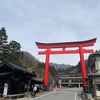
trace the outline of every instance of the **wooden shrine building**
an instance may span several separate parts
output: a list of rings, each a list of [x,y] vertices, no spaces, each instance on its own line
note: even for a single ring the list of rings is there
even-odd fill
[[[3,61],[5,62],[0,63],[0,95],[1,97],[5,95],[3,95],[4,89],[4,85],[7,84],[8,84],[7,95],[8,97],[8,95],[19,94],[25,93],[26,92],[27,94],[30,89],[30,86],[32,86],[31,83],[32,85],[32,81],[35,77],[36,79],[36,74],[34,72],[32,73],[28,71],[28,70],[23,67],[7,61]]]

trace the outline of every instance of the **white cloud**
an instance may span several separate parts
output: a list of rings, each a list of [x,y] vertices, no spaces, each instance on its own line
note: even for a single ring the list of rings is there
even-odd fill
[[[42,61],[45,61],[44,58],[45,60],[44,56],[42,57],[36,53],[38,53],[38,50],[35,44],[36,41],[48,43],[55,42],[65,42],[78,41],[82,41],[90,39],[97,37],[97,42],[93,48],[96,50],[97,49],[99,49],[100,36],[99,31],[100,33],[100,27],[99,29],[100,23],[100,1],[98,0],[94,1],[88,0],[38,0],[8,0],[1,0],[0,7],[0,27],[4,27],[6,28],[9,39],[10,40],[15,40],[19,42],[22,46],[22,50],[25,50],[31,53],[36,57]],[[77,63],[79,58],[78,57],[76,62],[76,60],[70,61],[71,60],[65,57],[66,56],[60,56],[59,54],[59,57],[53,56],[52,55],[51,60],[55,62],[62,63],[60,62],[66,63],[66,59],[68,59],[67,63],[68,62],[73,64]],[[73,58],[73,55],[67,57],[72,58]],[[64,60],[60,59],[63,57]]]

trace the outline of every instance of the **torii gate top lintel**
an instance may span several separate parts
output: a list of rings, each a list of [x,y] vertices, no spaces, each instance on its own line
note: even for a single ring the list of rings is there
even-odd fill
[[[36,42],[37,47],[40,49],[45,49],[49,47],[52,48],[57,48],[70,47],[79,47],[81,45],[83,47],[89,46],[93,46],[96,41],[97,38],[95,38],[93,39],[84,41],[70,42],[54,43],[44,43]]]

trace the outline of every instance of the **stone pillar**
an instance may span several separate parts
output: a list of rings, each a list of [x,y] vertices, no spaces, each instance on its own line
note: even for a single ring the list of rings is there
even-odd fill
[[[80,88],[80,84],[78,84],[79,89]]]

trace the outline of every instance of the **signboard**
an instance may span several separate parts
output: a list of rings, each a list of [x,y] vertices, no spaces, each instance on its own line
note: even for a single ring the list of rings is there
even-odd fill
[[[8,87],[8,83],[5,83],[4,86],[3,97],[7,97]]]
[[[60,79],[63,75],[62,74],[58,74],[58,76]]]

